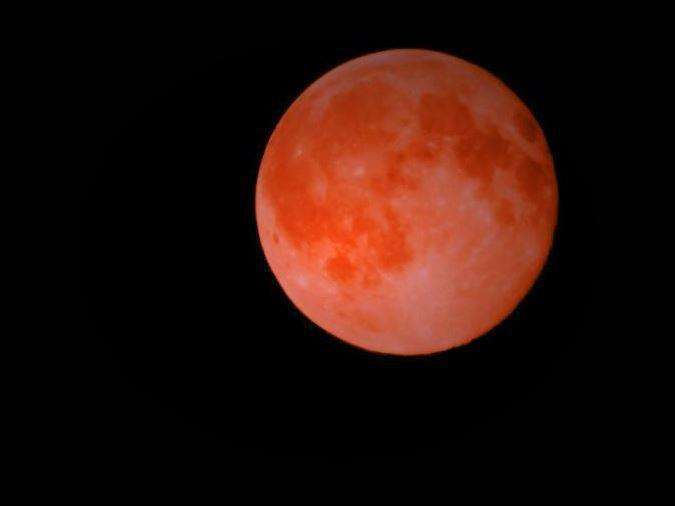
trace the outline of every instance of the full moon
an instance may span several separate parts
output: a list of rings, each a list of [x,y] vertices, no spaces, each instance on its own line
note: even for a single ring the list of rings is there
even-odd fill
[[[256,215],[259,235],[266,259],[285,293],[303,314],[329,333],[362,349],[388,354],[415,355],[439,352],[467,343],[489,331],[509,315],[536,281],[550,249],[557,218],[558,192],[552,159],[544,134],[530,111],[506,85],[482,68],[458,58],[431,50],[388,50],[360,57],[338,66],[309,86],[294,102],[279,121],[264,152],[256,184]]]

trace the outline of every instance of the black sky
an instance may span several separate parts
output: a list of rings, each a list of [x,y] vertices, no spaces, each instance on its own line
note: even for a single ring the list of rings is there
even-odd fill
[[[15,433],[19,474],[44,483],[47,490],[26,489],[27,497],[45,496],[50,501],[130,502],[199,500],[394,501],[597,502],[663,498],[666,469],[656,463],[670,448],[664,369],[654,365],[654,352],[634,347],[651,330],[633,325],[621,312],[605,247],[607,156],[598,156],[610,144],[611,110],[620,91],[607,86],[621,74],[621,66],[606,54],[612,42],[585,29],[479,30],[472,23],[461,29],[340,31],[340,35],[267,32],[208,31],[195,27],[92,23],[80,32],[63,33],[69,53],[55,75],[68,88],[65,103],[78,127],[74,214],[63,241],[72,253],[63,269],[69,281],[55,325],[61,338],[53,361],[30,385],[38,390],[33,402],[22,396],[25,418]],[[428,357],[406,358],[369,354],[332,338],[301,315],[285,297],[266,264],[258,242],[253,211],[253,192],[262,151],[279,117],[302,90],[329,69],[359,55],[395,47],[419,47],[449,52],[486,68],[510,86],[531,109],[547,136],[554,158],[560,189],[560,216],[554,247],[544,273],[524,302],[503,324],[468,346]]]

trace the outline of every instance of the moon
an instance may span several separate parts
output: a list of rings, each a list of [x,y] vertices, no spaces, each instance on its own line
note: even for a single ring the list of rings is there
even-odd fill
[[[543,132],[530,111],[508,87],[484,69],[456,57],[428,50],[404,49],[369,54],[340,65],[314,82],[295,100],[277,124],[264,152],[256,185],[255,211],[260,240],[268,264],[285,293],[302,313],[327,332],[348,343],[373,352],[401,355],[431,354],[465,344],[493,329],[514,310],[535,282],[549,254],[557,218],[558,192],[552,158]]]

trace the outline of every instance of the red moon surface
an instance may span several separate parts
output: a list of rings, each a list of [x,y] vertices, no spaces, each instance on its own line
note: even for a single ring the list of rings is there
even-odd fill
[[[266,147],[256,185],[256,216],[260,239],[267,261],[285,293],[306,316],[329,333],[360,348],[388,354],[415,355],[437,352],[462,345],[484,334],[509,315],[533,285],[547,258],[556,224],[558,197],[553,161],[543,133],[530,111],[506,85],[482,68],[450,55],[426,50],[391,50],[359,57],[333,69],[308,87],[282,116]]]

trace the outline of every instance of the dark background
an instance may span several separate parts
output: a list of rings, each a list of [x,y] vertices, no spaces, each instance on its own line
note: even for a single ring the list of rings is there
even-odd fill
[[[65,34],[70,52],[65,77],[78,130],[72,241],[74,253],[67,265],[72,284],[59,320],[65,330],[50,367],[39,381],[38,416],[28,417],[21,431],[27,471],[38,479],[49,475],[46,497],[76,501],[290,500],[295,501],[532,502],[662,500],[667,469],[658,463],[670,447],[665,375],[629,346],[650,331],[632,326],[620,313],[605,252],[603,184],[611,167],[605,151],[613,121],[607,112],[622,91],[605,86],[623,72],[620,63],[608,57],[613,41],[577,25],[572,33],[529,24],[526,30],[469,23],[461,29],[339,30],[340,35],[258,30],[254,38],[178,25],[160,31],[132,24],[91,26],[77,35]],[[300,314],[285,296],[267,266],[257,238],[253,202],[258,166],[267,141],[282,113],[309,84],[336,65],[376,50],[414,46],[447,52],[484,67],[505,82],[529,106],[545,132],[554,157],[560,192],[559,224],[548,264],[533,290],[506,321],[468,346],[431,356],[409,358],[371,354],[335,340]]]

